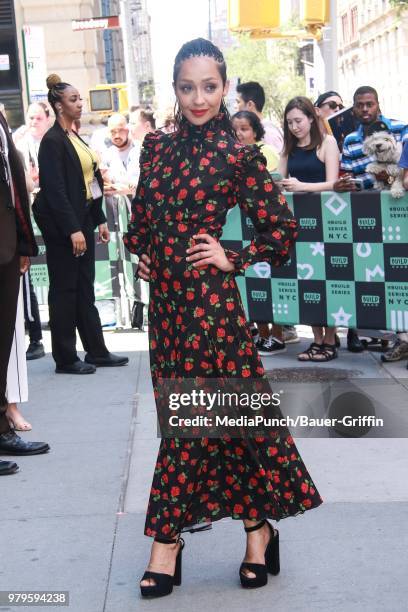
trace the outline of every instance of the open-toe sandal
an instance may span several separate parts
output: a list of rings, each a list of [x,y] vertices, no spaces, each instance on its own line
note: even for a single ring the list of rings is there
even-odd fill
[[[335,344],[330,344],[324,343],[320,351],[311,357],[311,361],[316,362],[326,362],[330,361],[338,357],[336,346]]]
[[[313,356],[321,352],[322,348],[323,348],[323,344],[319,344],[315,342],[312,342],[308,348],[304,351],[302,352],[297,355],[297,359],[300,361],[312,361]]]

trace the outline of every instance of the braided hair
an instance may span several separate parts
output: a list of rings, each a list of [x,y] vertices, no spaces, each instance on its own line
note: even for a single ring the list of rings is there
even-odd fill
[[[182,46],[176,55],[173,70],[173,83],[176,84],[182,62],[192,57],[204,56],[213,58],[217,63],[217,67],[224,86],[227,81],[226,63],[223,55],[220,49],[210,41],[203,38],[197,38],[186,43]],[[221,100],[220,113],[222,113],[221,128],[234,137],[236,137],[235,132],[232,126],[230,114],[226,106],[224,99]],[[181,111],[176,101],[174,116],[176,128],[179,129],[184,119]]]
[[[71,85],[62,81],[58,74],[53,73],[48,76],[46,80],[48,91],[48,101],[52,108],[55,114],[58,115],[56,103],[61,102],[64,90],[71,86]]]

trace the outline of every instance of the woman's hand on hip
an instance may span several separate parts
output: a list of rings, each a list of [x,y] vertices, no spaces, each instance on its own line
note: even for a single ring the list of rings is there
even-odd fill
[[[150,266],[149,268],[151,261],[147,254],[142,254],[139,260],[137,270],[137,275],[142,279],[146,281],[150,281]]]
[[[81,230],[70,235],[73,247],[73,254],[77,257],[83,255],[87,249],[86,242],[84,235]]]
[[[106,223],[105,223],[98,225],[99,237],[98,235],[98,240],[103,243],[108,243],[110,239],[110,233]]]
[[[186,260],[193,263],[193,267],[198,267],[211,264],[225,272],[229,272],[234,270],[234,265],[227,257],[223,248],[219,242],[211,236],[203,233],[194,235],[193,238],[200,241],[192,247],[186,250],[188,256]]]

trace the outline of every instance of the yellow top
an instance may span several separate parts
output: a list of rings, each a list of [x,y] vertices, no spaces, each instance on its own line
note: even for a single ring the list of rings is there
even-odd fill
[[[270,173],[276,170],[278,166],[280,157],[278,153],[274,147],[264,143],[260,142],[256,144],[260,144],[261,151],[265,157],[267,161],[267,168]]]
[[[94,178],[94,166],[96,169],[98,160],[95,152],[86,145],[80,138],[75,135],[69,135],[69,138],[77,153],[81,164],[87,193],[87,200],[92,199],[92,194],[90,189],[90,185]]]

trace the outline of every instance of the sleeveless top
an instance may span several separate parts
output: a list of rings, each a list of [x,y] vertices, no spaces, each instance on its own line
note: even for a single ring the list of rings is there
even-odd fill
[[[316,149],[308,150],[300,147],[296,147],[288,157],[287,168],[288,176],[297,178],[299,181],[309,183],[317,183],[326,181],[326,174],[325,165],[317,156]]]

